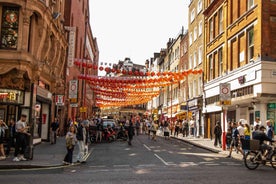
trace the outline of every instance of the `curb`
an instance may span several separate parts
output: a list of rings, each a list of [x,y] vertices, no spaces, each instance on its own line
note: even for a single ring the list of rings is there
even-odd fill
[[[170,138],[177,140],[182,141],[191,145],[204,149],[210,151],[214,153],[219,153],[222,152],[215,149],[205,146],[204,146],[200,144],[198,144],[188,140],[178,138],[171,136]]]
[[[8,164],[4,165],[0,165],[0,170],[4,171],[5,170],[22,170],[27,169],[25,170],[32,169],[40,169],[59,168],[70,167],[75,166],[83,164],[79,162],[73,162],[73,165],[65,165],[61,163],[61,164],[44,165],[40,165],[30,164],[29,165],[27,164],[21,165],[23,164],[19,165],[11,165],[13,164],[7,165]],[[92,152],[92,148],[89,153],[87,155],[86,159],[88,159]]]
[[[27,169],[41,169],[45,168],[58,167],[64,166],[63,164],[60,164],[56,165],[0,165],[0,170],[12,170]]]

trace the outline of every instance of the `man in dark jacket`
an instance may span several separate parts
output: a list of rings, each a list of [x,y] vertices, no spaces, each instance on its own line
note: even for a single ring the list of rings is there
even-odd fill
[[[264,126],[260,126],[259,130],[256,130],[253,135],[253,139],[261,141],[260,142],[260,147],[263,152],[263,154],[265,157],[269,157],[270,156],[269,153],[271,153],[272,147],[265,143],[264,141],[274,142],[274,140],[273,140],[267,136],[265,132],[265,128]]]
[[[129,126],[126,128],[128,137],[128,144],[131,145],[133,144],[131,142],[135,133],[133,132],[135,131],[133,125],[133,124],[134,123],[130,122]]]
[[[214,144],[215,148],[219,143],[220,148],[222,144],[221,143],[222,127],[221,129],[220,122],[219,121],[217,122],[216,123],[214,130],[215,139]]]

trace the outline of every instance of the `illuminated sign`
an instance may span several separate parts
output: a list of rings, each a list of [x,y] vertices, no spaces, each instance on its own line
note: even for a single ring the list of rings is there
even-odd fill
[[[1,89],[0,90],[0,104],[1,102],[4,103],[12,103],[23,104],[24,98],[24,92],[17,90]]]

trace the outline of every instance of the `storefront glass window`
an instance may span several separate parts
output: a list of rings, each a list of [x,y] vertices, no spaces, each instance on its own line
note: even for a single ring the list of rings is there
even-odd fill
[[[18,34],[18,30],[19,18],[18,20],[19,14],[19,8],[17,7],[5,7],[4,5],[2,13],[1,36],[1,43],[0,48],[3,49],[17,49]]]

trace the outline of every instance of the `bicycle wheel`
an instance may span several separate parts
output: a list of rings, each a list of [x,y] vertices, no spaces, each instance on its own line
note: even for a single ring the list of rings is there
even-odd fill
[[[273,168],[276,169],[276,153],[273,153],[273,154],[270,159],[270,163]]]
[[[257,159],[257,152],[251,151],[249,151],[245,156],[244,162],[246,167],[251,170],[252,170],[256,169],[259,165],[259,163],[257,161],[258,157]]]

